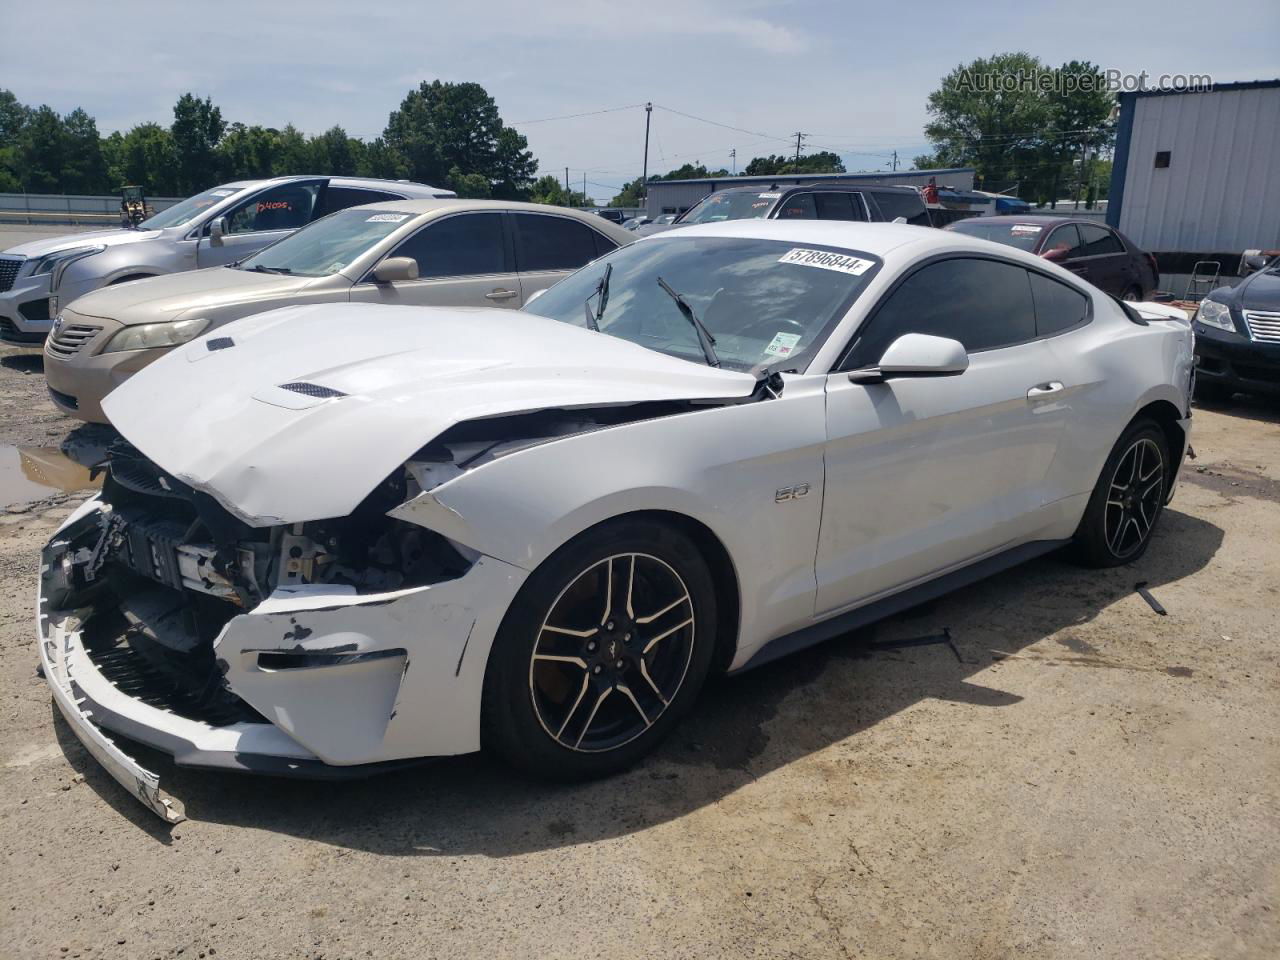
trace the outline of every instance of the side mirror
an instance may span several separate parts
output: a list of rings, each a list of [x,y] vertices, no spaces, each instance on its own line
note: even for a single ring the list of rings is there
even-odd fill
[[[373,274],[375,281],[379,283],[390,283],[414,280],[418,278],[418,265],[415,259],[408,257],[391,257],[383,260],[375,268]]]
[[[1248,275],[1261,270],[1265,268],[1267,262],[1266,257],[1258,254],[1244,256],[1242,263],[1243,268],[1240,272],[1244,275]]]
[[[210,223],[209,228],[210,245],[213,247],[220,247],[224,245],[224,236],[227,230],[227,222],[225,216],[221,216],[216,218]]]
[[[958,340],[917,333],[902,335],[887,348],[878,365],[851,371],[848,375],[852,383],[881,383],[888,379],[951,376],[961,375],[968,368],[968,356],[962,344]]]

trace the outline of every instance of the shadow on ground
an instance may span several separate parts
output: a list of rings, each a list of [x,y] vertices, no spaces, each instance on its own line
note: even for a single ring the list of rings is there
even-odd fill
[[[0,367],[24,374],[30,374],[43,373],[43,354],[37,353],[14,353],[0,356]]]
[[[1193,406],[1225,415],[1254,420],[1263,423],[1280,423],[1280,397],[1272,397],[1260,395],[1236,393],[1228,400],[1206,402],[1196,398],[1193,402]]]
[[[1088,657],[1088,667],[1133,668],[1106,660],[1069,629],[1092,620],[1106,607],[1132,594],[1135,581],[1146,580],[1154,592],[1207,566],[1224,539],[1220,527],[1169,509],[1145,558],[1132,566],[1100,571],[1080,569],[1058,555],[1042,558],[927,605],[752,672],[714,682],[668,742],[637,769],[611,779],[576,786],[555,786],[526,781],[483,756],[454,758],[365,780],[323,784],[181,770],[159,755],[144,757],[194,820],[246,826],[385,855],[483,855],[500,857],[600,840],[639,831],[716,802],[751,781],[838,742],[853,738],[899,712],[925,700],[956,701],[999,710],[1021,698],[971,679],[993,662],[1057,633],[1063,657]],[[160,842],[169,842],[168,829],[124,791],[84,751],[59,715],[55,717],[58,736],[71,763],[113,808]],[[956,646],[875,647],[877,643],[935,633],[948,626]]]

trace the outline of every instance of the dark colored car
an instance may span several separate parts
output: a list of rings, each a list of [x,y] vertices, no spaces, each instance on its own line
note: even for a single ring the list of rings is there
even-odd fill
[[[1205,400],[1225,400],[1235,391],[1274,394],[1280,394],[1280,258],[1276,258],[1267,266],[1258,261],[1252,274],[1234,288],[1222,287],[1210,292],[1200,305],[1194,319],[1196,366],[1196,395]]]
[[[1155,257],[1141,250],[1120,232],[1093,220],[1046,216],[995,216],[965,219],[943,228],[1015,247],[1039,255],[1068,269],[1115,297],[1134,302],[1146,300],[1158,285],[1159,275]]]
[[[918,191],[913,187],[845,184],[804,184],[799,185],[760,187],[736,187],[717,191],[705,197],[677,219],[670,227],[743,219],[791,219],[857,221],[892,221],[900,218],[911,224],[930,226],[928,211]],[[650,225],[646,232],[657,232],[654,225]]]

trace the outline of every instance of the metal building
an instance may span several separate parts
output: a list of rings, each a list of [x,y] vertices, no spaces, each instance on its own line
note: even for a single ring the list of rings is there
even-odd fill
[[[965,193],[973,188],[974,168],[948,168],[941,169],[904,171],[891,173],[798,174],[771,176],[735,176],[716,178],[652,181],[648,184],[647,215],[653,217],[666,213],[678,213],[688,209],[703,197],[719,189],[737,186],[766,186],[774,184],[787,185],[817,183],[850,183],[925,186],[935,177],[938,187],[950,187]]]
[[[1148,91],[1119,94],[1120,112],[1106,221],[1158,258],[1162,288],[1180,294],[1196,261],[1217,261],[1224,276],[1236,275],[1244,249],[1280,249],[1280,95],[1280,80],[1220,84],[1196,91]]]

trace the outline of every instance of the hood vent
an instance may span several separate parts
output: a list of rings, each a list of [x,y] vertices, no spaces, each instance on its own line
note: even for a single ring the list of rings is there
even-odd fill
[[[320,385],[306,382],[293,382],[280,385],[280,389],[290,391],[301,395],[319,399],[341,398],[348,395],[341,391]]]

